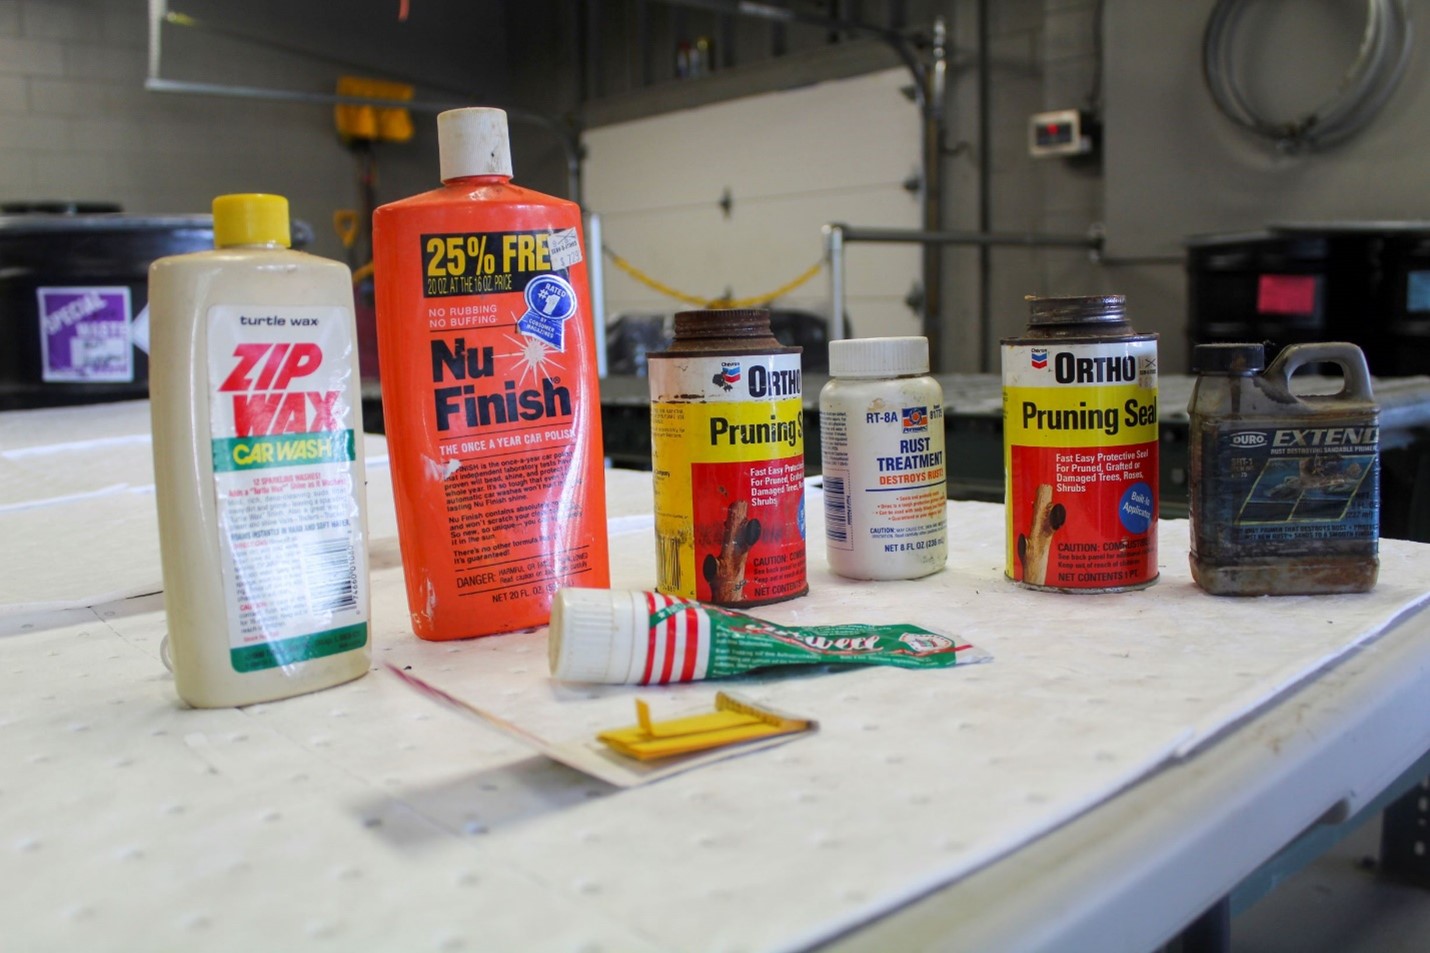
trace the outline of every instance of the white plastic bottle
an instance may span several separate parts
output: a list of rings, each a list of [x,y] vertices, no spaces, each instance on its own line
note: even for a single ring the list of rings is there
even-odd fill
[[[836,574],[859,579],[903,579],[923,577],[944,568],[947,555],[945,435],[941,386],[929,375],[928,341],[921,337],[891,337],[831,341],[829,356],[831,379],[821,390],[820,411],[827,559]]]
[[[169,643],[178,695],[197,707],[238,706],[305,693],[359,677],[369,669],[370,617],[364,472],[358,361],[350,272],[340,263],[291,250],[287,201],[278,195],[224,195],[213,200],[215,250],[163,258],[152,264],[148,283],[151,330],[150,383],[153,447]]]

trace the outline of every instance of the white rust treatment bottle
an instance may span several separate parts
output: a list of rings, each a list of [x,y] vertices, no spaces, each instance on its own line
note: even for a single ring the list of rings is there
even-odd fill
[[[151,348],[150,382],[154,461],[169,641],[178,695],[197,707],[238,706],[310,692],[359,677],[369,669],[369,592],[365,542],[367,537],[358,360],[350,273],[344,264],[290,250],[287,200],[277,195],[224,195],[213,200],[215,250],[162,258],[150,267]]]
[[[821,451],[824,486],[826,554],[830,568],[841,576],[859,579],[916,579],[941,570],[947,561],[947,492],[943,395],[940,384],[929,375],[928,340],[922,337],[885,337],[832,341],[829,345],[830,379],[820,392]]]

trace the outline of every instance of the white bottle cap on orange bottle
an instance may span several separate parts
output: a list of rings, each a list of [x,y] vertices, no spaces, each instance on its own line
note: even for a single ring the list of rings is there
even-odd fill
[[[512,176],[512,167],[510,145],[506,114],[503,109],[488,107],[470,107],[441,112],[437,119],[441,178],[444,182],[459,178],[486,175]]]

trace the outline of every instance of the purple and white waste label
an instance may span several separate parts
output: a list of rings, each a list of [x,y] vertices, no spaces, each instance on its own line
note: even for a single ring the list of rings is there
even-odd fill
[[[47,382],[133,382],[134,362],[131,332],[131,305],[129,288],[115,287],[37,288],[39,312],[43,380]]]

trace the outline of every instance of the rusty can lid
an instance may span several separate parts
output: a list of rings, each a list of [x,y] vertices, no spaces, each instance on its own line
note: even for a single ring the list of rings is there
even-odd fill
[[[801,348],[783,345],[772,332],[769,311],[761,309],[706,309],[680,312],[674,316],[674,338],[667,350],[649,355],[655,357],[679,354],[704,353],[800,353]]]
[[[1064,296],[1025,296],[1030,312],[1029,327],[1040,327],[1082,324],[1122,323],[1126,321],[1125,295],[1108,295]]]
[[[771,335],[770,315],[768,311],[761,309],[710,309],[679,312],[674,316],[674,332],[677,340],[720,338],[757,338]]]

